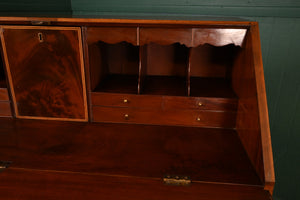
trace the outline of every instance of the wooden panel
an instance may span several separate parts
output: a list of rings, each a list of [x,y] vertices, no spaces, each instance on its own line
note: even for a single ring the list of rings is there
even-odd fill
[[[245,35],[247,31],[247,29],[223,29],[209,28],[211,29],[203,28],[197,28],[193,29],[193,45],[194,47],[205,44],[210,44],[216,46],[222,46],[230,44],[233,44],[237,46],[241,46],[244,40]]]
[[[239,99],[237,112],[237,116],[236,129],[247,152],[251,161],[255,167],[262,181],[264,181],[265,177],[263,159],[261,138],[261,134],[259,118],[258,109],[257,92],[254,69],[253,47],[252,38],[249,31],[246,37],[246,40],[242,52],[238,56],[233,68],[232,75],[232,86]]]
[[[254,24],[250,30],[252,39],[254,66],[255,80],[257,93],[257,97],[258,109],[257,111],[259,115],[259,121],[261,134],[262,150],[263,157],[264,173],[264,178],[266,185],[266,187],[272,195],[273,191],[275,182],[275,174],[274,170],[273,157],[271,139],[269,123],[269,119],[267,101],[265,83],[263,66],[261,49],[259,31],[258,24]]]
[[[229,129],[215,129],[172,126],[161,126],[122,124],[88,123],[29,120],[15,120],[1,119],[0,124],[0,154],[1,160],[8,160],[13,162],[12,167],[51,170],[62,170],[76,172],[87,172],[114,175],[148,177],[161,179],[166,174],[187,175],[191,176],[192,181],[200,181],[262,185],[245,151],[235,130]]]
[[[126,42],[130,43],[134,45],[137,45],[137,28],[117,27],[88,27],[87,30],[87,40],[88,44],[96,43],[97,42],[101,41],[106,43],[113,44],[121,42]]]
[[[121,94],[105,93],[93,92],[91,95],[92,101],[92,105],[110,106],[127,107],[131,107],[152,108],[157,108],[157,109],[162,107],[162,97],[160,96],[141,95]]]
[[[10,102],[0,101],[0,117],[7,117],[12,116],[11,111]]]
[[[235,112],[211,112],[207,111],[187,110],[173,110],[163,111],[159,109],[156,110],[152,109],[148,109],[138,108],[134,109],[126,108],[118,108],[94,106],[93,109],[93,120],[96,122],[111,122],[146,124],[169,125],[183,125],[188,126],[209,127],[235,128]]]
[[[79,28],[45,27],[33,27],[3,26],[4,31],[1,37],[3,45],[5,59],[14,103],[16,110],[16,116],[22,118],[36,118],[53,119],[87,121],[87,105],[86,100],[84,74],[81,41],[81,33]],[[41,38],[37,35],[41,34]]]
[[[149,43],[154,43],[162,45],[169,45],[174,43],[178,43],[182,44],[186,46],[191,46],[192,42],[192,29],[187,29],[189,28],[184,29],[176,28],[140,28],[140,45],[151,44]]]
[[[31,198],[48,200],[52,199],[61,200],[69,199],[78,200],[86,199],[127,200],[151,200],[155,199],[160,200],[170,199],[179,200],[183,199],[198,200],[216,200],[220,199],[225,200],[270,200],[270,195],[260,187],[236,185],[227,185],[207,183],[194,183],[188,187],[180,187],[163,185],[161,180],[157,179],[148,179],[129,177],[125,177],[107,176],[99,174],[78,173],[58,172],[53,171],[31,170],[14,168],[10,168],[0,174],[0,196],[5,199],[16,200],[33,200]]]
[[[209,110],[217,110],[226,111],[224,110],[232,111],[236,111],[237,107],[237,99],[223,98],[215,98],[195,97],[178,97],[164,96],[163,99],[163,107],[166,109],[188,109]]]
[[[9,99],[8,92],[6,88],[0,88],[0,101],[9,101]]]

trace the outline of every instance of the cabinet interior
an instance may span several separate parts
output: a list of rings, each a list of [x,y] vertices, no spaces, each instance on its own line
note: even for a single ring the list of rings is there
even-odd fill
[[[204,99],[217,104],[221,102],[230,102],[236,105],[240,97],[234,89],[233,82],[245,78],[236,76],[234,72],[243,68],[241,60],[246,53],[245,47],[230,41],[220,45],[216,43],[203,41],[195,45],[172,41],[164,42],[163,38],[159,41],[158,33],[152,32],[147,37],[147,42],[132,42],[125,38],[134,38],[132,35],[124,36],[125,40],[111,43],[115,39],[106,37],[103,41],[95,39],[103,30],[88,33],[89,64],[91,79],[91,93],[105,93],[108,100],[110,94],[117,93],[126,96],[126,94],[135,94],[139,96],[147,96],[149,103],[153,97],[174,96],[163,102],[162,109],[168,108],[170,102],[178,105],[173,109],[190,109],[179,103],[190,98],[200,103]],[[133,170],[131,175],[154,176],[162,176],[162,173],[167,173],[183,175],[190,175],[195,180],[238,183],[247,184],[262,184],[262,180],[258,175],[257,170],[248,156],[248,150],[243,147],[245,141],[240,140],[240,132],[234,128],[229,129],[224,127],[185,129],[168,127],[161,124],[152,131],[166,136],[166,144],[162,144],[150,134],[146,137],[154,143],[147,143],[150,149],[157,147],[157,160],[152,160],[148,163],[158,162],[162,165],[153,167],[140,166],[139,171],[143,174],[136,174]],[[95,112],[106,111],[106,106],[117,108],[116,112],[126,112],[143,110],[148,108],[140,107],[130,108],[130,106],[121,104],[122,98],[119,103],[112,103],[112,107],[107,100],[102,110],[92,110]],[[181,141],[189,135],[193,135],[193,131],[197,132],[198,136],[204,138],[197,140],[194,146],[191,142],[197,137],[195,135],[188,140],[189,145],[178,147],[176,142]],[[232,106],[230,110],[220,107],[212,112],[238,113],[238,106]],[[172,148],[188,148],[181,151],[172,152]],[[173,156],[163,157],[170,154],[174,155],[178,160],[173,160]],[[258,139],[249,136],[248,140],[254,141]],[[180,116],[168,117],[173,120]],[[125,169],[118,173],[127,173]],[[168,147],[168,140],[173,142]],[[255,154],[260,158],[260,152]],[[142,38],[142,34],[135,38]],[[152,105],[152,109],[159,109]],[[97,103],[91,105],[98,107]],[[109,32],[113,33],[113,27]],[[136,34],[136,32],[130,32],[130,34]],[[146,162],[144,159],[138,162]],[[138,167],[133,164],[132,168]],[[185,34],[190,32],[185,30]],[[207,115],[211,113],[209,109]],[[156,157],[151,154],[151,158]],[[155,40],[151,41],[152,36]],[[222,151],[217,153],[218,149]],[[158,169],[163,171],[154,171]]]

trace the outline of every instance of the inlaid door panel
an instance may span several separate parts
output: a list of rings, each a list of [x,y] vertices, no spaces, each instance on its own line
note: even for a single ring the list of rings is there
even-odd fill
[[[45,27],[23,26],[2,26],[1,37],[6,65],[16,114],[17,118],[30,118],[62,120],[87,121],[87,113],[86,92],[82,51],[82,44],[80,28],[64,27]]]

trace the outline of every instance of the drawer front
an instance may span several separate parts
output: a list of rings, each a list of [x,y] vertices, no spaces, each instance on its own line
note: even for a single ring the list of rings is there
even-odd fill
[[[163,96],[163,105],[165,109],[190,109],[209,110],[230,111],[236,111],[237,107],[237,101],[236,99],[222,98],[215,98],[185,97],[169,97],[165,96],[164,98]]]
[[[93,122],[105,122],[128,123],[148,124],[165,125],[182,125],[204,127],[210,127],[235,128],[235,119],[236,113],[232,112],[223,112],[207,111],[185,110],[178,110],[164,111],[160,109],[151,109],[129,108],[119,108],[109,107],[93,106]]]
[[[131,107],[150,108],[161,108],[162,104],[162,97],[158,96],[142,95],[122,94],[101,93],[92,93],[91,97],[92,103],[92,105],[103,106],[108,106],[127,107]]]
[[[9,101],[9,99],[8,92],[6,88],[0,88],[0,101]]]
[[[12,116],[11,111],[10,102],[4,102],[6,101],[1,102],[0,100],[0,117],[10,117]]]

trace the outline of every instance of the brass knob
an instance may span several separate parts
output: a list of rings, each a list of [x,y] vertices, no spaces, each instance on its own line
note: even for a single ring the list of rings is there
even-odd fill
[[[128,103],[128,99],[124,99],[123,101],[124,103]]]
[[[203,106],[203,105],[200,101],[198,104],[199,107]]]
[[[197,117],[196,119],[197,121],[201,121],[200,117]]]
[[[127,114],[125,114],[124,117],[126,120],[129,119],[129,115]]]

